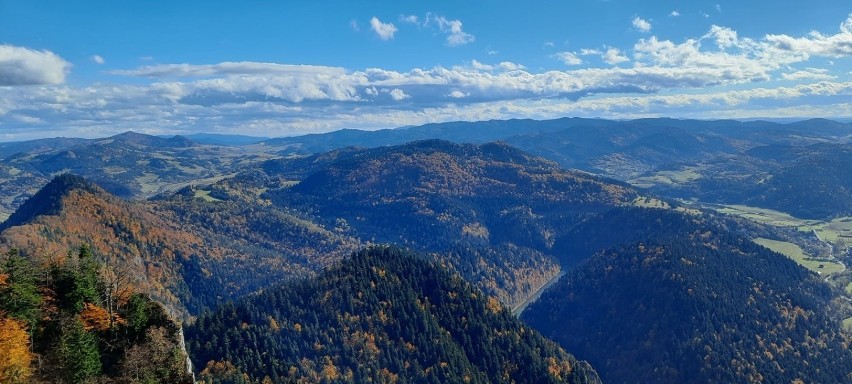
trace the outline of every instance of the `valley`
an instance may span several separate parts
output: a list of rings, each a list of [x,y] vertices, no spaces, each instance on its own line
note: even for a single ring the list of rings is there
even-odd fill
[[[852,271],[847,270],[851,229],[846,177],[813,176],[838,172],[847,159],[844,145],[818,142],[852,129],[818,121],[795,124],[717,121],[560,119],[441,124],[372,132],[345,131],[316,136],[269,139],[228,146],[127,133],[108,139],[34,144],[0,162],[7,170],[0,184],[10,213],[0,232],[2,250],[16,249],[39,265],[50,265],[79,244],[89,244],[98,260],[131,273],[134,286],[162,304],[171,317],[184,323],[196,374],[208,380],[294,380],[303,382],[419,376],[442,382],[460,377],[487,383],[514,374],[564,382],[631,382],[637,369],[648,382],[678,382],[687,377],[736,382],[763,378],[788,382],[807,376],[827,383],[852,374],[847,328],[852,320]],[[414,320],[450,345],[446,350],[431,350],[411,333]],[[440,283],[414,280],[398,262],[440,275]],[[356,364],[368,355],[386,354],[403,347],[409,351],[368,367]],[[525,342],[497,348],[507,331],[530,336]],[[545,344],[553,354],[544,361],[532,360],[527,351]],[[504,361],[527,360],[531,371],[521,373]],[[774,199],[782,188],[787,197],[810,193],[808,201]],[[759,131],[780,129],[790,133],[767,140]],[[790,356],[815,355],[806,366]],[[399,296],[369,297],[374,290]],[[475,300],[457,302],[459,291]],[[788,370],[779,370],[772,360],[783,361]],[[456,288],[432,293],[434,285]],[[496,348],[510,355],[489,355]],[[344,282],[354,287],[335,291]]]
[[[538,384],[852,384],[852,10],[848,1],[801,2],[579,1],[523,2],[323,1],[178,2],[0,1],[0,384]]]

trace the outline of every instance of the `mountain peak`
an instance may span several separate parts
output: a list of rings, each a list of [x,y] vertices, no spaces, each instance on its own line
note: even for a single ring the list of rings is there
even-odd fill
[[[104,142],[120,142],[143,146],[172,147],[189,147],[197,145],[197,143],[186,137],[178,135],[168,138],[161,137],[144,134],[132,131],[128,131],[102,140]]]
[[[54,214],[61,210],[63,198],[73,191],[78,190],[99,194],[106,194],[103,190],[83,177],[71,174],[64,174],[57,176],[26,201],[4,222],[0,226],[0,231],[10,227],[25,224],[38,216]]]

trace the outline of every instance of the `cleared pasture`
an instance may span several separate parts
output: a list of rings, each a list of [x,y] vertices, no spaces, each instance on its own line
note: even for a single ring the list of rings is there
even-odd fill
[[[782,254],[792,259],[801,265],[812,271],[822,274],[828,274],[838,272],[844,269],[843,265],[835,261],[825,260],[818,260],[805,253],[798,245],[788,242],[781,241],[762,238],[757,238],[753,241],[771,250]]]

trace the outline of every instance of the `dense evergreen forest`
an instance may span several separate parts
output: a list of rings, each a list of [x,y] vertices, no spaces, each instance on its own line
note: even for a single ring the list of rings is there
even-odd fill
[[[661,210],[649,210],[641,223],[652,236],[639,241],[626,230],[627,236],[578,265],[524,312],[524,320],[580,357],[588,360],[608,383],[662,382],[667,383],[728,383],[751,382],[787,383],[794,382],[835,383],[852,382],[852,353],[849,349],[849,337],[839,331],[839,324],[829,319],[825,311],[833,295],[819,276],[731,231],[712,225],[702,218],[681,216]],[[597,241],[589,234],[590,242]]]
[[[36,265],[13,249],[0,257],[0,383],[192,383],[192,376],[186,371],[186,357],[179,344],[179,327],[170,319],[161,305],[135,290],[126,272],[98,262],[89,247],[84,245],[76,252],[45,265]]]
[[[598,383],[597,375],[586,363],[580,362],[518,320],[494,298],[487,297],[460,278],[418,257],[394,248],[375,247],[354,254],[339,265],[328,269],[313,279],[288,283],[200,316],[186,332],[188,347],[195,362],[204,368],[199,378],[207,383],[236,383],[285,382],[314,383],[340,382],[421,383]]]

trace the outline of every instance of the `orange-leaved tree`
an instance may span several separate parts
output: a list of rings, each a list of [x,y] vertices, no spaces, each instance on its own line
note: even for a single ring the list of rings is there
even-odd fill
[[[31,364],[33,356],[29,349],[30,338],[25,326],[22,322],[8,317],[4,314],[0,313],[0,352],[0,383],[26,383],[32,374]]]

